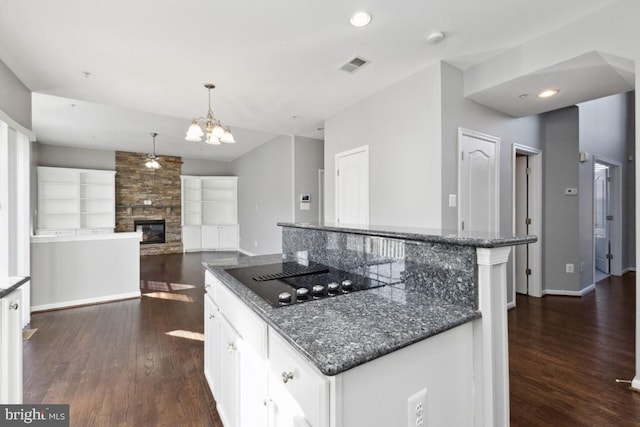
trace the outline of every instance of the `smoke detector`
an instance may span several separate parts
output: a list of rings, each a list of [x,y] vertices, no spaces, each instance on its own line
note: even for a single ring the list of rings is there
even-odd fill
[[[444,33],[440,31],[435,31],[428,35],[427,40],[430,43],[434,44],[439,42],[443,40],[445,37]]]

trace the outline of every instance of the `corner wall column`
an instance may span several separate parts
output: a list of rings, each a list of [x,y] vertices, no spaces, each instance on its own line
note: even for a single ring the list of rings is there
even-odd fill
[[[507,286],[506,267],[511,247],[501,247],[497,248],[477,248],[479,308],[483,317],[475,322],[474,328],[475,376],[475,425],[489,427],[509,427],[509,382],[507,316]]]

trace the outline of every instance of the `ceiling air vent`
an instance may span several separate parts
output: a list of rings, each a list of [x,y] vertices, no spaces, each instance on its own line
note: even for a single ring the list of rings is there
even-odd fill
[[[368,63],[368,61],[364,59],[358,57],[354,57],[354,58],[350,60],[346,63],[341,66],[340,69],[347,72],[352,73],[358,70]]]

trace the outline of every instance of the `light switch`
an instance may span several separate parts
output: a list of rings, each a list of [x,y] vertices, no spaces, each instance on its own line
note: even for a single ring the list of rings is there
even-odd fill
[[[565,191],[565,195],[567,195],[574,196],[578,194],[578,189],[576,188],[566,188]]]
[[[456,207],[457,205],[457,195],[455,194],[449,194],[449,207]]]

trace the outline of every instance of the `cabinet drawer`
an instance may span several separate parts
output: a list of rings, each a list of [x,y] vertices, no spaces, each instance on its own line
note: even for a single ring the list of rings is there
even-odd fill
[[[269,328],[269,341],[268,345],[269,355],[269,367],[271,375],[270,380],[280,382],[298,404],[304,413],[305,417],[313,427],[322,427],[328,425],[329,409],[328,405],[329,389],[329,381],[273,329]]]
[[[232,326],[239,334],[247,344],[251,346],[258,356],[262,358],[266,358],[267,347],[266,343],[267,339],[267,324],[254,313],[236,296],[227,288],[221,284],[216,284],[214,287],[214,298],[221,312]]]
[[[218,281],[213,275],[210,271],[205,271],[205,292],[211,297],[214,302],[216,301],[216,288],[217,286],[221,286]]]

